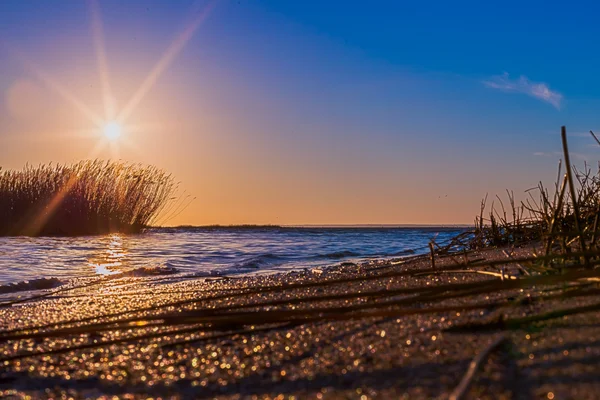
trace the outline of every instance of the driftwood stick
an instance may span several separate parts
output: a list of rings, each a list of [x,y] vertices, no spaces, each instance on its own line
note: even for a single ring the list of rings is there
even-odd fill
[[[449,396],[449,400],[459,400],[464,399],[477,371],[481,367],[483,363],[491,353],[502,345],[507,339],[507,335],[502,335],[498,337],[483,350],[472,360],[467,371],[458,385]]]
[[[425,276],[432,275],[449,274],[453,274],[472,273],[493,276],[499,278],[503,280],[503,277],[507,279],[517,279],[516,277],[509,274],[505,272],[504,273],[500,273],[488,271],[472,270],[443,270],[428,272],[418,273],[413,276]]]
[[[530,276],[530,274],[520,263],[516,262],[515,263],[515,264],[519,270],[523,275]],[[511,260],[514,259],[512,255],[505,250],[502,250],[504,255],[511,259]]]

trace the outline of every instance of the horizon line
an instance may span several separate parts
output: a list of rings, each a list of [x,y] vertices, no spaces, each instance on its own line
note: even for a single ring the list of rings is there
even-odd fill
[[[379,227],[392,228],[453,228],[465,228],[474,227],[474,224],[282,224],[210,224],[202,225],[182,224],[184,225],[164,226],[150,226],[150,228],[218,228],[234,228],[238,227],[255,228],[375,228]]]

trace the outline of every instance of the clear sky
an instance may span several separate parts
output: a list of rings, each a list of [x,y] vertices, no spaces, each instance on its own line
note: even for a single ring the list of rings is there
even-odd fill
[[[596,163],[598,149],[586,132],[600,128],[600,54],[596,49],[600,32],[598,3],[443,1],[378,1],[288,0],[154,1],[8,0],[0,2],[0,166],[8,169],[49,162],[67,163],[89,158],[115,158],[156,165],[174,174],[195,201],[169,224],[400,224],[471,223],[485,194],[501,194],[511,188],[518,197],[539,181],[553,182],[560,151],[560,125],[567,125],[575,160]],[[121,137],[111,141],[103,133],[103,126],[112,120],[122,125]]]

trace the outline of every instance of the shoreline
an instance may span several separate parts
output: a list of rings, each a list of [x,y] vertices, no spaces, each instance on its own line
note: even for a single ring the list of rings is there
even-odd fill
[[[0,308],[0,320],[5,328],[0,333],[0,395],[13,396],[53,397],[64,394],[76,398],[112,396],[143,398],[148,395],[170,397],[273,398],[281,394],[286,398],[445,398],[456,388],[474,357],[501,335],[506,335],[508,344],[491,354],[471,384],[470,396],[484,398],[548,398],[594,398],[600,386],[594,378],[600,371],[599,311],[537,322],[509,329],[455,331],[457,326],[515,319],[552,310],[591,304],[594,296],[552,297],[556,284],[509,288],[508,276],[520,273],[513,264],[502,270],[505,281],[489,274],[462,272],[461,259],[469,258],[468,268],[498,275],[500,268],[485,268],[485,262],[508,259],[498,248],[436,259],[436,271],[432,271],[429,256],[421,255],[402,260],[374,261],[361,264],[343,264],[318,270],[281,273],[275,275],[169,281],[178,277],[125,277],[90,286],[63,288],[53,296]],[[447,297],[464,284],[481,293]],[[60,323],[66,320],[78,321],[22,332],[27,327]],[[513,257],[530,255],[530,247],[519,249]],[[500,289],[486,291],[486,285]],[[447,287],[446,292],[435,291]]]

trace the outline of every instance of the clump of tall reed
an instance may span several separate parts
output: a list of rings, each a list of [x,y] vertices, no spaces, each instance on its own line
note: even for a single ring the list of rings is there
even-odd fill
[[[71,165],[61,165],[53,164],[34,166],[27,165],[23,170],[0,170],[0,235],[84,235],[114,232],[132,233],[141,231],[145,227],[152,223],[168,203],[175,188],[172,176],[155,167],[121,162],[96,160],[84,161]]]
[[[480,215],[475,219],[475,230],[459,238],[453,243],[456,248],[459,244],[468,249],[539,242],[541,255],[567,255],[580,252],[582,256],[568,262],[563,258],[554,259],[553,263],[542,263],[543,269],[578,265],[590,267],[593,260],[600,260],[599,230],[600,208],[600,164],[597,172],[593,173],[587,163],[581,170],[571,165],[566,132],[563,126],[561,132],[565,171],[562,170],[563,161],[559,163],[557,180],[551,192],[540,182],[538,186],[527,191],[529,198],[516,205],[513,194],[509,191],[508,196],[510,208],[508,215],[502,200],[498,197],[500,209],[493,202],[487,218],[484,214],[486,207],[487,197],[482,202]],[[594,133],[590,131],[591,135],[600,144]]]

